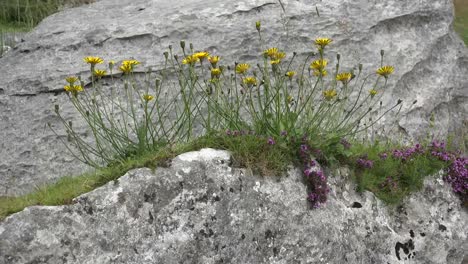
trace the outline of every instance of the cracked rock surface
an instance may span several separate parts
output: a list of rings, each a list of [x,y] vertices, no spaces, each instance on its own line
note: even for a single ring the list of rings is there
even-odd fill
[[[107,263],[347,263],[461,263],[468,249],[468,213],[461,208],[457,198],[439,177],[427,177],[423,190],[408,197],[400,208],[388,208],[371,193],[357,194],[345,168],[328,174],[331,190],[328,203],[322,208],[311,211],[306,200],[306,190],[300,171],[293,170],[281,177],[258,177],[243,169],[230,167],[230,156],[228,152],[208,149],[181,154],[166,168],[132,170],[122,177],[78,198],[70,205],[51,207],[35,206],[10,216],[0,223],[0,263],[78,263],[82,264]]]
[[[458,133],[468,115],[468,60],[467,49],[452,29],[453,15],[453,0],[383,1],[340,1],[281,0],[282,6],[275,0],[179,0],[175,1],[151,0],[102,0],[92,4],[65,10],[47,18],[1,59],[0,84],[0,195],[16,195],[28,192],[38,185],[52,181],[64,175],[82,173],[85,167],[72,158],[60,141],[66,136],[57,137],[46,126],[47,121],[57,129],[60,135],[64,134],[53,110],[56,103],[61,106],[63,116],[72,121],[79,134],[87,135],[86,129],[63,93],[64,78],[69,75],[87,75],[88,66],[83,63],[82,57],[93,55],[117,61],[133,58],[142,62],[141,72],[148,66],[156,71],[163,68],[164,58],[162,54],[171,43],[179,54],[179,40],[191,41],[197,50],[205,50],[221,56],[222,63],[251,62],[259,57],[261,51],[254,25],[256,20],[261,20],[264,39],[268,46],[276,46],[290,54],[295,50],[301,58],[313,49],[312,38],[329,37],[335,40],[328,50],[329,65],[334,65],[337,52],[341,53],[343,67],[347,69],[359,63],[363,64],[365,73],[372,73],[380,64],[380,49],[386,50],[386,63],[395,66],[396,70],[389,82],[384,103],[393,104],[400,98],[406,100],[397,127],[401,133],[412,136],[425,135],[429,126],[429,118],[434,114],[437,133],[442,136],[450,131]],[[416,103],[410,110],[411,104],[415,99]]]

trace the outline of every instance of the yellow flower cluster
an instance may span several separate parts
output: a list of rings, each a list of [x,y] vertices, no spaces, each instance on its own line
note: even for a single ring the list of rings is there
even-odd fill
[[[79,92],[83,91],[83,87],[80,85],[66,85],[65,87],[64,85],[64,90],[71,93],[75,95]]]
[[[191,55],[186,56],[182,61],[183,64],[194,65],[196,62],[203,61],[203,60],[208,58],[209,59],[211,58],[214,62],[216,59],[216,58],[210,57],[210,56],[209,52],[204,51],[202,52],[197,52]],[[209,61],[212,63],[214,63],[210,61],[212,60]],[[219,60],[219,57],[217,58]]]
[[[97,69],[95,71],[94,69],[93,75],[98,78],[101,78],[106,75],[106,71],[105,70],[101,70]]]
[[[289,77],[289,78],[291,81],[294,76],[295,76],[296,72],[294,71],[290,71],[286,72],[285,76]]]
[[[311,63],[310,68],[313,69],[315,77],[316,76],[326,76],[327,74],[327,70],[326,72],[325,68],[327,65],[327,60],[319,59],[321,60],[316,60]]]
[[[129,74],[129,73],[133,72],[134,66],[135,66],[141,63],[140,62],[136,60],[124,60],[120,66],[119,69],[121,71],[125,74]]]
[[[273,65],[279,64],[283,58],[284,59],[286,57],[286,53],[283,52],[278,50],[278,48],[272,47],[274,48],[270,48],[264,51],[264,56],[269,57],[270,59],[270,63]]]

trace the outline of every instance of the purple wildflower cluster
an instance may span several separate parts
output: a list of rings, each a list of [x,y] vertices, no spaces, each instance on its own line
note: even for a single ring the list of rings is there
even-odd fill
[[[351,143],[349,143],[346,139],[342,138],[340,141],[340,142],[343,146],[345,150],[347,150],[351,148]]]
[[[392,151],[392,157],[404,161],[410,160],[415,155],[429,155],[447,163],[446,175],[444,176],[444,180],[451,185],[453,191],[458,194],[463,196],[463,199],[468,199],[468,158],[461,156],[461,153],[455,153],[447,151],[445,142],[434,140],[426,149],[419,144],[415,144],[413,147],[402,149],[396,149]],[[383,160],[387,158],[387,153],[382,153],[378,156]]]
[[[359,167],[364,168],[372,168],[373,166],[373,161],[367,158],[367,155],[366,155],[362,157],[357,160],[357,163]]]
[[[396,159],[400,159],[403,161],[409,160],[415,155],[426,153],[423,147],[419,144],[415,144],[414,146],[408,148],[400,149],[396,149],[392,151],[392,156]]]
[[[307,184],[308,184],[310,191],[308,195],[308,200],[313,208],[318,208],[327,201],[327,195],[330,190],[327,183],[327,178],[324,173],[320,168],[315,160],[311,156],[312,152],[314,152],[308,144],[304,141],[300,148],[299,153],[301,160],[304,164],[304,168],[303,172],[305,176]]]

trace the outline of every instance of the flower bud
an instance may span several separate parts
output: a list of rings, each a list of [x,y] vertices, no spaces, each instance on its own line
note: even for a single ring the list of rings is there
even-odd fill
[[[382,58],[384,55],[384,50],[382,50],[380,52]]]
[[[338,62],[340,60],[341,56],[339,53],[336,55]]]
[[[68,124],[71,130],[72,126],[72,121],[69,121]]]
[[[180,45],[183,51],[185,48],[185,41],[180,41]]]
[[[190,50],[193,51],[193,43],[190,43],[189,47],[190,45]]]
[[[403,101],[400,99],[398,99],[397,104],[398,105],[402,103]]]
[[[172,49],[172,45],[169,45],[168,47],[171,52]]]
[[[160,79],[156,79],[155,81],[155,85],[157,89],[160,85],[161,83],[161,80]]]
[[[57,113],[59,112],[59,105],[57,104],[55,105],[54,106],[56,114]]]
[[[260,31],[261,27],[261,22],[260,21],[256,21],[256,23],[255,23],[257,31]]]
[[[358,66],[359,72],[361,72],[363,67],[364,66],[360,63]]]
[[[163,54],[166,60],[168,59],[168,52],[164,52]]]

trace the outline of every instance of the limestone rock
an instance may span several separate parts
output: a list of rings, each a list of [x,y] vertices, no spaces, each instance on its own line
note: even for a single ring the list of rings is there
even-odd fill
[[[60,141],[45,125],[48,121],[58,129],[59,123],[53,111],[53,104],[60,104],[65,117],[73,121],[76,129],[85,136],[86,130],[62,92],[63,78],[71,74],[86,74],[87,66],[82,61],[83,56],[96,55],[117,61],[132,58],[142,61],[144,67],[151,67],[156,71],[163,67],[163,53],[171,43],[179,53],[178,43],[182,39],[194,43],[195,48],[221,55],[223,63],[248,62],[258,58],[261,51],[254,25],[256,20],[261,20],[265,42],[283,49],[289,54],[296,50],[301,57],[313,49],[312,38],[330,36],[334,41],[330,48],[330,65],[334,65],[334,54],[341,52],[343,66],[349,67],[362,62],[366,73],[372,73],[380,64],[380,49],[386,50],[386,63],[396,66],[396,71],[390,80],[385,102],[394,104],[400,97],[407,102],[400,113],[399,130],[412,136],[425,135],[433,112],[436,120],[436,134],[443,136],[449,131],[459,131],[468,115],[467,91],[468,61],[467,49],[452,29],[453,5],[451,0],[325,1],[293,0],[182,0],[174,1],[152,0],[102,0],[92,4],[66,10],[48,17],[7,54],[1,58],[0,85],[0,195],[14,195],[30,191],[33,187],[67,174],[83,173],[84,167],[69,155]],[[412,100],[417,100],[416,105],[409,109]]]
[[[53,207],[35,206],[10,216],[0,223],[0,263],[81,263],[266,263],[460,263],[468,250],[468,214],[460,206],[460,201],[438,177],[428,177],[423,190],[407,198],[402,207],[390,209],[368,192],[357,194],[345,168],[328,175],[331,189],[329,200],[323,208],[311,210],[306,200],[307,193],[300,171],[292,171],[280,178],[254,176],[244,169],[230,168],[230,156],[228,152],[208,149],[176,156],[169,168],[157,168],[155,173],[148,169],[133,170],[117,180],[75,199],[71,205]]]

